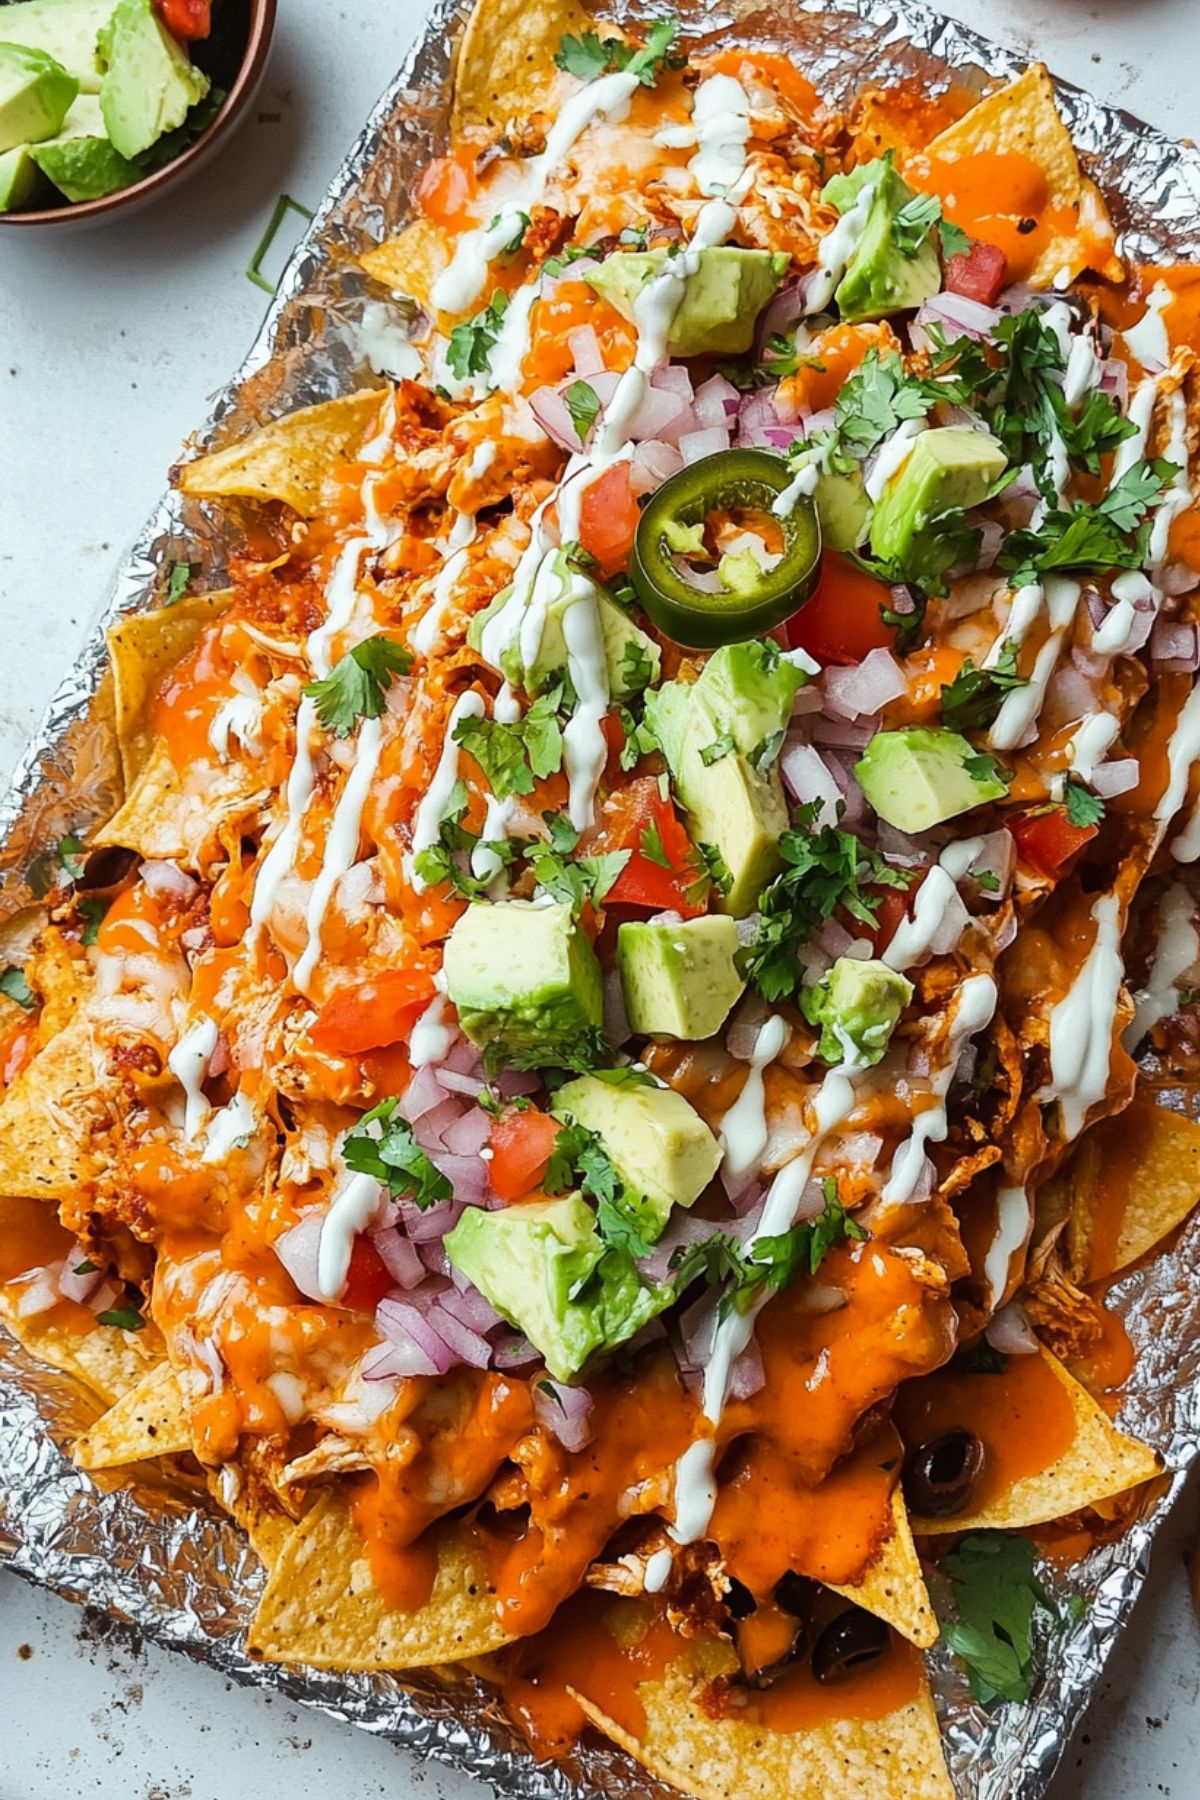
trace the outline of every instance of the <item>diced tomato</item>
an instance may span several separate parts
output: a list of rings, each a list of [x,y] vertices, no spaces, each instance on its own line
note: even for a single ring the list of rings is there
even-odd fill
[[[376,1096],[395,1097],[403,1093],[412,1079],[413,1071],[405,1045],[397,1043],[363,1053],[360,1059],[360,1066],[364,1080]]]
[[[407,1037],[417,1016],[433,996],[434,990],[432,975],[425,969],[385,971],[361,983],[341,988],[320,1010],[309,1034],[316,1049],[338,1055],[354,1055],[395,1043]]]
[[[36,1026],[32,1018],[23,1016],[15,1019],[0,1033],[0,1085],[6,1086],[11,1083],[31,1059],[36,1047]]]
[[[870,889],[870,897],[879,901],[875,914],[875,927],[871,935],[875,957],[880,956],[890,943],[902,921],[907,915],[912,891],[892,888]],[[848,928],[857,932],[862,929],[858,922],[849,919]]]
[[[952,256],[946,264],[944,283],[946,290],[990,306],[994,304],[1005,284],[1007,276],[1007,263],[1003,250],[989,243],[975,242],[969,250]]]
[[[501,1199],[513,1203],[538,1188],[543,1177],[560,1128],[556,1120],[535,1108],[507,1111],[493,1124],[489,1141],[493,1153],[489,1166],[489,1177],[492,1188]]]
[[[459,146],[457,154],[435,158],[426,166],[417,182],[414,196],[419,210],[434,223],[453,229],[471,221],[473,205],[479,191],[474,167],[479,146],[466,143]]]
[[[817,588],[803,607],[785,623],[790,647],[803,649],[823,664],[856,665],[874,648],[894,646],[894,630],[884,622],[880,608],[891,604],[891,589],[840,555],[826,551]]]
[[[189,41],[207,38],[211,30],[211,0],[157,0],[158,7],[164,26],[178,40]]]
[[[670,800],[662,798],[656,779],[649,778],[631,784],[619,797],[623,804],[620,819],[612,821],[608,834],[612,850],[629,849],[629,859],[606,897],[605,904],[643,907],[653,911],[674,910],[689,918],[705,911],[705,905],[688,898],[688,890],[697,881],[691,841]],[[667,866],[657,856],[660,847]],[[657,854],[647,855],[648,847]]]
[[[1068,861],[1090,841],[1097,836],[1098,829],[1096,825],[1077,826],[1070,821],[1065,806],[1055,806],[1044,811],[1011,818],[1007,821],[1022,858],[1042,874],[1051,877],[1057,875]]]
[[[393,1278],[375,1247],[366,1236],[359,1235],[354,1239],[346,1284],[339,1303],[345,1307],[366,1312],[373,1312],[378,1303],[394,1284]]]
[[[621,462],[614,465],[584,490],[580,508],[579,541],[584,551],[594,558],[601,578],[608,579],[627,568],[641,512],[630,486],[630,464]]]

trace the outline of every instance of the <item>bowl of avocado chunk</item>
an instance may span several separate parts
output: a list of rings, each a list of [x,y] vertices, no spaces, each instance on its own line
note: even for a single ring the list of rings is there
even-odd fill
[[[144,203],[204,165],[243,117],[264,73],[275,18],[276,0],[0,0],[0,227],[61,226],[95,221]]]

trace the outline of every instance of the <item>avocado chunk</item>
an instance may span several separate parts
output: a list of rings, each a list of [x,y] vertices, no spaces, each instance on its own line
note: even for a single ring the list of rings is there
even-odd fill
[[[875,734],[854,771],[874,811],[901,832],[918,833],[987,802],[1004,798],[1008,791],[1004,782],[990,771],[994,766],[989,757],[981,757],[966,738],[947,728],[912,727]]]
[[[623,700],[659,678],[661,654],[658,644],[623,611],[600,585],[560,566],[562,590],[545,608],[537,649],[527,663],[520,630],[500,632],[501,639],[509,639],[493,664],[510,683],[535,696],[549,689],[566,672],[568,660],[563,622],[568,608],[578,600],[582,584],[596,602],[609,692],[613,699]],[[492,628],[505,608],[513,603],[513,588],[504,588],[486,608],[474,616],[467,630],[467,643],[488,660],[496,638]],[[554,559],[559,566],[566,561],[559,552]]]
[[[847,475],[821,468],[813,497],[821,527],[823,541],[827,548],[842,552],[854,550],[866,541],[871,513],[871,504],[864,487],[861,471],[857,469]]]
[[[68,200],[76,202],[97,198],[131,185],[142,177],[143,171],[116,151],[106,138],[98,98],[82,93],[69,110],[62,129],[56,137],[30,147],[30,154],[35,163]]]
[[[555,1118],[582,1126],[598,1135],[623,1186],[622,1206],[631,1212],[644,1238],[652,1242],[662,1235],[674,1206],[690,1207],[709,1184],[721,1162],[722,1150],[715,1136],[687,1100],[671,1088],[625,1081],[617,1086],[591,1074],[565,1084],[557,1093],[552,1111]]]
[[[114,13],[114,0],[18,0],[0,8],[0,41],[40,50],[50,56],[77,81],[80,93],[99,93],[104,67],[98,48],[99,35]]]
[[[52,137],[58,132],[79,90],[78,81],[47,53],[38,49],[0,42],[0,153]]]
[[[470,1206],[444,1240],[448,1259],[541,1354],[552,1377],[571,1382],[597,1352],[613,1349],[633,1336],[674,1298],[670,1285],[644,1286],[632,1261],[624,1252],[607,1251],[596,1230],[592,1210],[577,1193],[544,1202],[527,1202],[493,1212]]]
[[[912,984],[882,961],[839,957],[822,981],[801,991],[801,1006],[807,1021],[821,1030],[817,1054],[828,1063],[857,1069],[871,1066],[881,1061],[900,1014],[913,995]]]
[[[26,205],[34,196],[41,178],[41,174],[30,153],[28,146],[22,145],[0,154],[0,213],[15,210]]]
[[[671,681],[646,695],[646,720],[663,750],[680,802],[686,808],[692,841],[718,849],[731,875],[729,891],[718,898],[721,910],[737,918],[751,913],[762,889],[782,865],[777,842],[789,823],[775,757],[785,732],[795,694],[805,678],[803,671],[779,652],[772,641],[725,645],[712,654],[694,685]]]
[[[683,293],[667,334],[668,353],[684,357],[709,353],[734,354],[751,349],[757,317],[780,284],[789,264],[787,256],[757,249],[721,246],[701,249],[695,256],[695,267],[681,283]],[[581,267],[582,277],[628,321],[636,323],[635,306],[644,286],[661,274],[669,261],[666,247],[640,252],[619,252],[609,256],[597,267]]]
[[[963,427],[939,427],[919,432],[906,461],[876,504],[870,527],[871,550],[876,557],[910,563],[915,552],[919,553],[922,568],[933,575],[943,573],[959,552],[954,544],[937,545],[936,518],[950,509],[975,507],[984,501],[1008,465],[1002,446],[989,432]]]
[[[736,922],[727,915],[708,915],[676,923],[624,922],[618,929],[617,958],[626,1014],[633,1032],[696,1041],[714,1036],[745,987],[734,961],[738,942]]]
[[[182,125],[190,108],[206,96],[210,86],[207,76],[190,62],[185,51],[162,24],[151,0],[120,0],[102,36],[101,48],[108,65],[100,87],[100,102],[109,140],[120,155],[131,159],[150,147],[164,134]]]
[[[445,945],[444,970],[449,997],[456,1007],[463,1031],[497,1063],[522,1068],[570,1067],[594,1043],[603,1019],[603,977],[594,950],[568,905],[507,901],[473,903],[454,925]]]
[[[834,296],[842,319],[850,322],[875,319],[918,306],[941,287],[941,272],[936,242],[931,232],[911,255],[902,248],[896,228],[897,215],[916,196],[897,173],[890,158],[881,158],[832,179],[823,189],[822,198],[844,214],[854,206],[867,188],[872,194],[864,226]]]

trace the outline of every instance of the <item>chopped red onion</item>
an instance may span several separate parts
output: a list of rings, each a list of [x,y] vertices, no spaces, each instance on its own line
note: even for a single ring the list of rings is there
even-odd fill
[[[963,335],[975,340],[984,339],[992,332],[1002,316],[998,308],[987,306],[958,293],[942,292],[922,303],[915,320],[920,326],[933,322],[954,327]]]
[[[936,1171],[931,1160],[925,1157],[915,1186],[904,1204],[913,1205],[925,1202],[932,1193],[936,1175]]]
[[[916,836],[901,831],[880,818],[877,830],[877,841],[879,850],[889,862],[907,867],[928,868],[936,859],[940,852],[940,844],[928,834]]]
[[[1107,800],[1136,788],[1140,779],[1140,764],[1136,758],[1123,758],[1101,764],[1095,769],[1091,778],[1091,785],[1097,795]]]
[[[1123,411],[1127,406],[1129,395],[1129,374],[1127,364],[1120,359],[1109,359],[1104,362],[1100,370],[1099,385],[1100,391],[1114,397]]]
[[[706,457],[726,451],[729,446],[729,434],[724,423],[683,434],[679,439],[679,449],[687,467]]]
[[[679,1328],[683,1350],[683,1367],[696,1369],[704,1367],[710,1357],[717,1324],[717,1303],[706,1289],[679,1318]]]
[[[876,647],[855,667],[828,667],[821,678],[825,713],[843,720],[856,719],[864,715],[877,715],[884,707],[908,691],[903,671],[888,649]]]
[[[320,1209],[313,1208],[303,1213],[297,1224],[274,1240],[272,1246],[275,1254],[301,1293],[312,1299],[322,1299],[318,1284],[318,1253],[324,1215]]]
[[[765,1384],[765,1373],[761,1353],[756,1340],[752,1337],[746,1348],[733,1363],[730,1373],[730,1394],[734,1400],[747,1400],[760,1391]]]
[[[493,1084],[496,1091],[504,1098],[511,1098],[530,1095],[538,1091],[541,1084],[539,1076],[534,1071],[503,1070],[496,1077]]]
[[[563,394],[553,387],[543,386],[529,395],[529,404],[539,424],[552,441],[569,452],[577,452],[580,447],[580,438]]]
[[[780,773],[785,786],[798,803],[804,805],[815,803],[820,807],[814,822],[819,826],[835,825],[841,791],[835,778],[815,747],[799,739],[789,738],[785,744],[780,760]]]
[[[459,1119],[467,1108],[462,1096],[448,1096],[431,1110],[423,1112],[418,1118],[412,1120],[413,1134],[417,1142],[427,1153],[444,1147],[444,1132]]]
[[[1103,624],[1111,608],[1112,602],[1106,598],[1094,587],[1088,586],[1084,591],[1084,599],[1091,625],[1098,630]]]
[[[446,1128],[443,1139],[446,1149],[457,1156],[478,1157],[480,1151],[487,1143],[491,1133],[492,1122],[488,1114],[480,1107],[475,1106]]]
[[[513,1334],[497,1340],[493,1352],[492,1361],[495,1368],[506,1371],[512,1371],[529,1367],[540,1360],[538,1351],[520,1334]]]
[[[375,1347],[364,1356],[360,1369],[363,1381],[373,1382],[394,1380],[417,1376],[433,1376],[441,1373],[435,1359],[413,1342],[399,1343],[389,1341]]]
[[[842,1166],[869,1169],[873,1167],[883,1146],[883,1139],[878,1133],[855,1132],[849,1134],[838,1143],[836,1150],[837,1160]]]
[[[439,1243],[457,1222],[463,1210],[462,1204],[454,1198],[434,1202],[423,1210],[407,1199],[401,1202],[405,1230],[411,1242],[422,1246],[432,1243]]]
[[[812,935],[811,942],[833,962],[847,953],[855,941],[855,936],[836,919],[831,917],[823,922]]]
[[[819,745],[856,750],[864,749],[879,728],[878,718],[862,718],[852,721],[832,718],[823,713],[813,717],[809,727],[812,740]]]
[[[462,1358],[419,1309],[415,1305],[387,1296],[377,1305],[375,1317],[377,1326],[391,1342],[404,1348],[414,1344],[431,1361],[437,1374],[444,1374]]]
[[[170,898],[182,903],[188,902],[198,890],[198,883],[190,876],[170,862],[153,859],[141,862],[140,875],[147,889],[156,897]]]
[[[847,755],[843,752],[830,749],[825,754],[825,759],[841,792],[843,804],[842,825],[847,828],[852,828],[860,824],[866,816],[866,797],[853,771],[858,755]]]
[[[484,1204],[489,1188],[487,1164],[477,1154],[459,1155],[442,1148],[435,1147],[427,1151],[434,1166],[451,1182],[456,1202],[479,1206]]]
[[[1023,1355],[1037,1353],[1041,1348],[1040,1342],[1033,1330],[1023,1306],[1015,1299],[1003,1307],[993,1316],[986,1329],[985,1336],[992,1348],[1006,1355]]]
[[[413,1126],[440,1105],[447,1099],[447,1091],[441,1078],[441,1071],[436,1064],[427,1064],[418,1069],[402,1096],[400,1110]]]
[[[776,449],[786,449],[797,435],[794,429],[782,419],[776,405],[777,389],[760,389],[742,397],[737,423],[737,444],[741,446],[764,447]]]
[[[802,1192],[794,1214],[795,1223],[807,1223],[821,1216],[827,1206],[823,1180],[811,1176]]]
[[[980,518],[977,523],[980,534],[979,548],[973,564],[974,568],[981,570],[987,570],[993,567],[1002,547],[1005,536],[1004,526],[998,521],[990,518]]]
[[[676,439],[680,431],[689,429],[695,424],[695,416],[689,404],[675,392],[656,386],[647,389],[641,402],[627,428],[628,437],[635,440],[650,439]]]
[[[425,1279],[426,1270],[414,1245],[393,1228],[369,1233],[370,1240],[393,1279],[402,1289],[413,1290]]]
[[[592,376],[605,372],[605,363],[597,334],[592,326],[587,324],[573,328],[567,334],[567,341],[574,359],[576,377],[589,381]]]
[[[983,836],[980,841],[980,848],[963,882],[986,901],[999,902],[1007,896],[1014,872],[1016,856],[1015,841],[1007,828],[1002,827]],[[981,888],[977,878],[981,874],[993,876],[996,885],[986,884]]]
[[[1200,631],[1194,623],[1159,617],[1154,624],[1150,639],[1151,658],[1169,672],[1195,672],[1200,666]]]
[[[592,1435],[588,1417],[594,1404],[587,1389],[547,1380],[536,1383],[532,1392],[533,1408],[538,1422],[570,1452],[575,1453],[586,1447]]]
[[[639,1267],[645,1278],[653,1282],[661,1282],[667,1278],[672,1256],[679,1250],[701,1241],[712,1235],[714,1227],[711,1221],[692,1217],[687,1211],[677,1208],[663,1234],[649,1256],[640,1260]]]
[[[1015,941],[1018,931],[1018,922],[1015,910],[1010,908],[993,942],[994,953],[998,956]]]
[[[695,396],[690,374],[687,368],[681,363],[669,363],[654,372],[650,382],[654,389],[674,396],[690,407]]]
[[[445,1304],[446,1296],[442,1296],[430,1309],[425,1318],[458,1359],[476,1368],[487,1368],[492,1350],[485,1337],[455,1316]]]
[[[956,891],[948,897],[930,942],[931,952],[935,955],[950,954],[956,950],[970,921],[970,916],[962,899]]]
[[[1156,573],[1158,585],[1163,593],[1173,597],[1193,592],[1200,584],[1200,574],[1183,561],[1166,562]]]
[[[439,1294],[438,1301],[439,1309],[483,1337],[503,1327],[505,1321],[480,1292],[468,1283],[463,1289],[453,1286]]]
[[[463,1074],[449,1067],[441,1066],[438,1070],[438,1076],[444,1088],[450,1093],[463,1095],[475,1100],[487,1085],[481,1073]]]
[[[481,1052],[465,1035],[458,1035],[443,1060],[443,1066],[464,1075],[473,1074],[483,1081],[483,1066]]]
[[[726,429],[732,417],[736,418],[740,405],[740,397],[736,388],[724,377],[718,374],[709,378],[695,391],[694,404],[697,419],[702,427],[720,426]]]
[[[788,283],[775,294],[762,312],[757,325],[755,337],[755,348],[760,360],[771,337],[777,334],[785,334],[805,317],[806,296],[812,274],[807,274]]]

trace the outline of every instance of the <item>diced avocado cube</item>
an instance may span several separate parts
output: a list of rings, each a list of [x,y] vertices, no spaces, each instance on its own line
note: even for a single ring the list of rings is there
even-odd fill
[[[0,42],[0,153],[50,138],[58,132],[79,90],[79,82],[46,52],[29,47]]]
[[[850,322],[875,319],[918,306],[941,287],[941,271],[935,238],[931,231],[911,255],[903,249],[896,230],[897,215],[915,196],[888,159],[878,159],[830,180],[821,197],[844,213],[857,202],[864,188],[871,188],[872,198],[867,218],[834,297],[842,319]]]
[[[871,504],[864,487],[860,469],[844,475],[822,468],[813,497],[821,527],[823,541],[826,547],[836,551],[853,551],[866,541],[871,513]]]
[[[670,1088],[630,1083],[612,1084],[589,1074],[564,1085],[557,1093],[552,1111],[556,1118],[581,1125],[599,1137],[624,1187],[624,1202],[631,1209],[642,1233],[651,1242],[662,1234],[674,1206],[690,1207],[711,1181],[721,1161],[721,1146],[701,1117],[684,1097]]]
[[[41,170],[69,201],[77,202],[98,198],[128,186],[141,179],[143,171],[118,153],[107,140],[98,100],[94,95],[81,94],[69,110],[62,129],[56,137],[30,147],[30,155]]]
[[[603,1021],[603,977],[594,950],[568,905],[515,901],[473,903],[454,925],[445,945],[444,970],[448,993],[466,1035],[499,1062],[518,1067],[568,1066],[593,1040]]]
[[[98,51],[99,34],[114,12],[114,0],[19,0],[14,4],[0,7],[0,41],[35,48],[48,54],[78,81],[80,92],[94,94],[99,92],[104,66]]]
[[[670,1286],[644,1286],[631,1259],[622,1252],[606,1251],[596,1231],[594,1215],[580,1195],[572,1194],[546,1202],[524,1202],[495,1212],[469,1207],[444,1241],[449,1260],[540,1353],[554,1379],[571,1382],[597,1352],[615,1348],[633,1336],[674,1298]]]
[[[659,677],[662,654],[656,642],[633,621],[599,584],[586,583],[597,606],[609,693],[613,699],[624,700]],[[545,609],[536,655],[526,664],[519,632],[515,632],[495,665],[510,683],[535,696],[549,689],[566,672],[568,659],[563,623],[567,608],[577,600],[581,578],[576,571],[570,582],[564,579],[563,590]],[[484,655],[488,647],[487,628],[513,599],[513,589],[507,587],[471,621],[466,638],[471,647]]]
[[[647,695],[645,718],[663,750],[694,842],[712,844],[720,851],[731,876],[731,889],[717,901],[722,910],[736,917],[751,913],[762,889],[781,866],[777,841],[789,822],[778,771],[771,757],[787,724],[796,690],[804,679],[802,671],[780,655],[773,643],[752,642],[723,646],[709,659],[695,684],[667,683]],[[732,739],[732,748],[721,751],[724,741]]]
[[[978,753],[966,738],[946,728],[912,727],[877,733],[870,741],[854,772],[875,812],[900,831],[918,833],[980,805],[1006,796],[1006,784],[992,771],[991,759]]]
[[[22,145],[0,154],[0,213],[15,210],[28,204],[35,195],[41,178],[40,172],[27,146]]]
[[[915,547],[921,547],[923,565],[940,574],[957,552],[949,547],[939,568],[937,556],[930,558],[930,526],[939,515],[954,508],[971,508],[983,502],[1008,465],[1002,446],[989,432],[962,427],[925,429],[915,438],[908,458],[876,504],[870,527],[870,544],[875,557],[908,561]]]
[[[205,97],[209,89],[209,78],[190,61],[185,51],[163,25],[151,0],[120,0],[101,40],[108,65],[100,87],[100,101],[109,140],[120,155],[131,159],[150,147],[164,134],[182,125],[190,108]]]
[[[734,964],[738,943],[736,922],[728,915],[709,915],[672,924],[643,921],[626,921],[618,929],[617,958],[627,1019],[634,1033],[697,1041],[714,1036],[743,991],[744,983]]]
[[[830,1064],[864,1068],[880,1062],[902,1011],[912,996],[912,983],[877,959],[859,960],[843,955],[820,982],[801,991],[801,1007],[808,1021],[822,1030],[817,1054]]]
[[[670,324],[667,341],[668,353],[678,356],[743,353],[752,347],[757,317],[780,284],[788,266],[788,257],[763,250],[721,246],[700,249],[694,270],[682,281],[683,295]],[[628,320],[635,323],[635,303],[644,286],[662,273],[668,262],[668,250],[664,247],[642,252],[616,252],[597,266],[580,267],[583,278]]]

